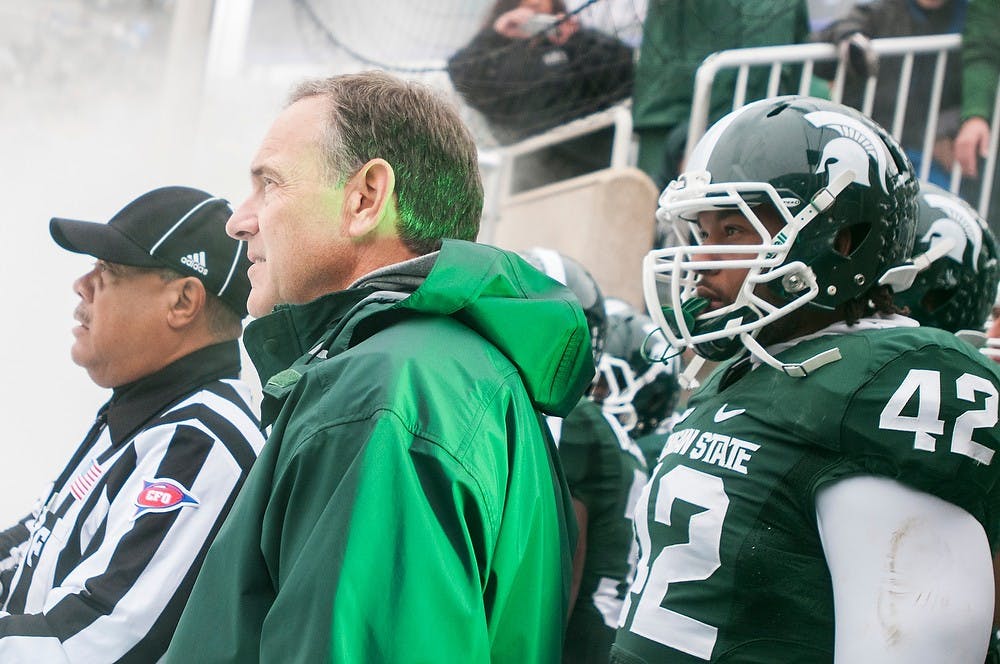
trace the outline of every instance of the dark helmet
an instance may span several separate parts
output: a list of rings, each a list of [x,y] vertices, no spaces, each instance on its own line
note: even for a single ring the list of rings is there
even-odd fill
[[[607,298],[605,302],[608,324],[604,353],[598,366],[599,386],[594,395],[608,414],[615,416],[626,430],[635,438],[654,431],[661,421],[672,415],[680,394],[677,358],[665,359],[668,349],[664,339],[651,319],[624,301],[617,298]]]
[[[579,301],[584,311],[591,337],[595,368],[599,363],[604,344],[607,321],[604,304],[604,298],[596,281],[590,273],[576,260],[554,250],[536,247],[518,252],[524,259],[540,271],[569,288]]]
[[[753,102],[723,117],[700,139],[686,164],[686,172],[664,190],[656,213],[660,223],[672,225],[680,245],[652,251],[645,262],[647,301],[654,319],[676,348],[692,347],[707,359],[722,360],[737,354],[745,345],[760,357],[764,351],[752,340],[761,328],[805,305],[831,310],[867,292],[890,269],[905,262],[912,247],[916,214],[917,179],[905,154],[888,132],[854,109],[829,101],[803,96],[785,96]],[[733,208],[745,216],[761,235],[760,245],[699,245],[690,241],[698,212]],[[709,269],[749,270],[735,302],[705,312],[708,303],[695,293],[700,272]],[[753,210],[764,203],[778,213],[785,225],[773,238]],[[834,243],[846,234],[851,238],[851,251],[845,256]],[[711,267],[705,267],[705,256],[740,253],[741,260],[711,259]],[[776,304],[753,294],[758,285],[770,291]]]
[[[939,256],[917,275],[909,288],[894,297],[896,303],[909,309],[909,314],[923,325],[955,332],[962,330],[981,330],[994,304],[1000,272],[997,241],[985,222],[970,205],[957,196],[933,184],[922,182],[918,200],[918,216],[916,238],[912,253],[914,257],[926,254],[935,246]]]

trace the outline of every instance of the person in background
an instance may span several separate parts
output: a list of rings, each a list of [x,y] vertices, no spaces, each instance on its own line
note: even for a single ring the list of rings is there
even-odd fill
[[[811,36],[813,40],[836,44],[849,67],[843,102],[860,109],[867,78],[877,76],[880,82],[875,89],[871,117],[884,126],[891,127],[896,112],[898,91],[896,90],[904,60],[898,57],[880,61],[871,44],[872,39],[893,37],[934,35],[961,32],[965,24],[968,0],[872,0],[857,3],[848,14]],[[958,130],[961,95],[961,59],[958,53],[949,53],[939,107],[929,180],[940,186],[947,187],[950,179],[949,171],[953,160],[954,138]],[[913,164],[916,172],[920,174],[925,130],[930,112],[937,54],[927,54],[914,57],[904,122],[899,140]],[[832,78],[832,68],[817,65],[817,75]]]
[[[264,442],[251,406],[249,387],[240,380],[239,342],[249,289],[244,242],[226,237],[225,224],[232,210],[226,201],[194,188],[172,186],[156,189],[136,198],[104,224],[58,218],[50,221],[51,236],[63,249],[96,257],[95,265],[72,284],[80,300],[74,314],[72,357],[99,387],[112,389],[111,399],[99,409],[93,425],[54,483],[43,493],[32,513],[0,534],[0,662],[77,662],[158,661],[166,649],[206,551],[224,519]]]
[[[265,136],[250,165],[251,193],[228,220],[228,233],[247,242],[251,288],[245,346],[263,382],[262,421],[271,431],[263,453],[203,566],[165,661],[169,662],[410,661],[552,662],[561,659],[576,528],[557,453],[540,414],[567,415],[591,380],[594,370],[585,315],[571,292],[511,253],[472,241],[478,233],[483,197],[475,145],[455,109],[427,87],[375,71],[306,81],[297,87]],[[545,334],[524,334],[544,321]]]
[[[581,398],[565,418],[549,416],[547,422],[557,446],[571,496],[579,532],[574,559],[569,622],[566,631],[563,660],[567,664],[606,663],[617,625],[625,592],[634,574],[637,555],[634,545],[632,516],[638,492],[648,479],[641,453],[615,418],[603,411],[598,400],[589,395]],[[595,365],[603,360],[607,323],[603,293],[593,276],[575,259],[551,249],[535,247],[521,252],[522,257],[546,275],[567,286],[576,296],[584,310],[590,328]]]
[[[809,97],[789,96],[753,102],[718,121],[696,145],[686,171],[662,195],[657,215],[674,227],[678,246],[652,251],[644,265],[651,316],[675,350],[692,349],[722,363],[690,398],[635,509],[640,558],[611,657],[613,662],[724,661],[943,662],[981,664],[986,655],[994,609],[992,554],[1000,538],[1000,430],[1000,372],[976,350],[944,330],[924,327],[897,312],[892,291],[912,283],[918,183],[909,160],[886,130],[850,107]]]
[[[989,340],[1000,332],[996,320],[996,300],[1000,278],[1000,257],[997,240],[986,223],[971,206],[958,196],[930,183],[922,183],[918,198],[917,230],[912,261],[922,269],[915,277],[912,285],[897,296],[896,301],[905,308],[905,313],[923,326],[936,327],[955,334],[989,357],[996,359]],[[991,635],[987,664],[996,664],[1000,658],[995,628]],[[994,557],[995,580],[1000,588],[1000,558]],[[994,628],[1000,615],[1000,604],[996,604],[994,612]],[[995,589],[994,602],[1000,603],[1000,594]]]
[[[638,49],[641,43],[642,33],[642,25],[645,19],[648,0],[600,0],[596,2],[592,0],[568,0],[567,9],[577,15],[582,26],[594,28],[616,37],[633,49]]]
[[[729,49],[805,42],[809,33],[807,0],[757,0],[753,2],[740,2],[732,0],[650,0],[644,25],[639,57],[636,65],[632,112],[635,131],[639,144],[638,167],[649,175],[661,189],[679,173],[686,145],[696,71],[704,59],[713,52]],[[731,110],[737,72],[729,71],[717,77],[712,89],[708,122],[712,122]],[[766,96],[768,71],[757,67],[749,76],[746,99],[753,100]],[[790,69],[782,75],[783,90],[787,92],[797,89],[798,76]],[[818,87],[813,94],[822,94]]]
[[[481,29],[470,42],[448,59],[448,73],[455,88],[468,105],[483,114],[495,138],[502,144],[514,142],[608,107],[628,96],[632,92],[633,51],[615,37],[598,30],[581,27],[575,15],[569,15],[562,0],[497,0]],[[610,162],[612,129],[604,128],[519,157],[514,164],[514,192],[606,168]]]
[[[992,183],[981,180],[981,161],[989,156],[991,130],[989,123],[992,117],[997,89],[1000,84],[1000,53],[995,40],[1000,32],[1000,4],[992,0],[969,0],[968,14],[963,34],[962,53],[962,94],[961,115],[962,123],[955,141],[955,158],[961,166],[963,176],[979,181],[979,187],[988,186],[992,188],[989,210],[980,210],[996,234],[1000,231],[1000,163],[995,170]],[[963,198],[978,204],[979,191],[973,186],[967,193],[963,187]]]
[[[604,353],[598,366],[598,380],[595,396],[599,390],[603,397],[599,399],[605,412],[614,415],[628,432],[642,452],[649,470],[654,467],[665,440],[680,397],[679,370],[679,357],[670,357],[669,350],[658,329],[651,319],[623,300],[608,297],[605,301],[608,320],[608,330]]]
[[[921,183],[918,197],[916,233],[912,259],[921,269],[909,287],[894,296],[894,302],[904,309],[904,313],[924,326],[939,328],[963,337],[978,348],[984,345],[984,326],[992,310],[1000,283],[1000,250],[995,236],[986,223],[971,206],[958,196],[931,183]]]

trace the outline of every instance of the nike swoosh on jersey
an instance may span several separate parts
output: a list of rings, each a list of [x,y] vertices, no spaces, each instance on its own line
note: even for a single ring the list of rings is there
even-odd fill
[[[715,423],[720,423],[744,413],[746,409],[740,409],[726,410],[728,403],[721,406],[715,414],[713,418]]]
[[[696,408],[690,407],[677,416],[673,421],[673,425],[678,424],[688,417]]]

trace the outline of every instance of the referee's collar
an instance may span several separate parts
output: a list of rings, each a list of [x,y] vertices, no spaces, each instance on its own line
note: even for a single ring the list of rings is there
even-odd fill
[[[234,340],[211,345],[190,353],[154,373],[114,389],[113,394],[107,405],[107,419],[112,445],[117,446],[128,440],[153,417],[208,383],[216,380],[238,378],[240,370],[239,344]]]

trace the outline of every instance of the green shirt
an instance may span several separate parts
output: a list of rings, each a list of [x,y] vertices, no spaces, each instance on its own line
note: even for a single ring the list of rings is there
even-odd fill
[[[997,419],[999,374],[991,363],[953,335],[931,328],[897,328],[826,336],[804,341],[777,355],[781,361],[802,361],[830,347],[839,346],[843,358],[800,380],[763,365],[721,387],[733,362],[722,365],[688,403],[691,410],[677,423],[636,509],[640,559],[613,651],[618,662],[831,662],[834,632],[832,586],[816,524],[816,493],[824,485],[855,475],[883,475],[958,505],[979,520],[995,550],[1000,499]]]

